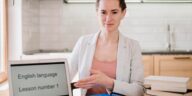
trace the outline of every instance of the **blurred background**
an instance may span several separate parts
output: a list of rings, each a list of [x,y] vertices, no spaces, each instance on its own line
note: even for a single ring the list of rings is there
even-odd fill
[[[78,38],[83,35],[94,33],[99,31],[99,27],[96,14],[95,4],[95,0],[0,0],[0,35],[1,39],[0,48],[0,62],[0,73],[1,71],[0,80],[2,82],[7,80],[7,65],[9,60],[18,60],[33,59],[54,58],[61,57],[65,58],[69,57]],[[145,71],[144,69],[145,76],[154,75],[177,76],[188,77],[192,77],[192,10],[192,0],[126,0],[127,6],[127,13],[121,24],[119,29],[121,33],[131,38],[139,41],[142,49],[143,60]]]

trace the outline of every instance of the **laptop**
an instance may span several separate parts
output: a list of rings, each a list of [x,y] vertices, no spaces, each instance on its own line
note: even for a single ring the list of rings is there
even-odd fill
[[[17,61],[13,61],[9,62],[9,66],[8,70],[9,74],[9,90],[10,96],[72,96],[72,91],[70,81],[68,66],[67,60],[65,59],[48,59],[44,60],[33,60]]]

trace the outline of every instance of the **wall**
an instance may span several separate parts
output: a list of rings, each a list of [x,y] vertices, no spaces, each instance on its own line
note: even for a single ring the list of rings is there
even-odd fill
[[[2,55],[3,57],[2,50],[2,29],[3,31],[2,26],[2,13],[3,9],[2,11],[3,6],[1,5],[3,4],[2,0],[0,2],[0,73],[2,70]]]
[[[190,43],[192,40],[192,28],[189,26],[192,26],[192,11],[192,4],[190,3],[159,3],[129,3],[127,7],[127,14],[122,23],[120,27],[120,31],[124,34],[131,38],[135,39],[139,41],[144,52],[145,51],[159,51],[180,50],[188,50],[192,49],[192,45]],[[28,40],[35,43],[25,43],[26,45],[35,46],[39,44],[39,48],[41,52],[52,51],[69,51],[73,48],[75,43],[81,35],[97,32],[99,28],[95,11],[95,4],[64,4],[62,0],[40,0],[40,36],[35,40]],[[172,49],[168,49],[169,42],[173,43],[172,44]],[[29,37],[29,35],[25,35],[25,39]],[[172,34],[174,38],[169,39]],[[38,38],[39,38],[40,42],[38,42]],[[34,48],[29,47],[33,50]]]
[[[8,3],[8,11],[9,9],[8,15],[9,13],[8,18],[8,29],[9,27],[8,32],[9,30],[8,38],[9,36],[8,41],[8,47],[9,53],[8,51],[9,60],[20,60],[20,59],[23,54],[23,50],[22,45],[23,45],[22,36],[23,35],[22,32],[22,21],[21,23],[22,19],[22,0],[14,0],[15,1],[17,2],[13,3],[13,0],[11,0]]]
[[[63,28],[63,11],[63,4],[62,0],[41,0],[40,3],[40,50],[43,51],[56,51],[63,50],[64,47],[61,45],[64,44],[63,39],[65,37],[64,32],[62,28]]]
[[[192,51],[192,45],[188,42],[192,41],[192,28],[188,26],[192,26],[192,12],[190,11],[192,8],[192,4],[190,3],[172,3],[168,4],[164,3],[145,3],[143,4],[129,4],[127,10],[127,15],[123,22],[123,23],[121,28],[123,33],[124,33],[128,36],[133,38],[139,41],[142,47],[143,51],[164,51],[173,50],[171,51],[178,50],[187,50],[191,49]],[[171,49],[167,48],[170,41],[172,47]]]
[[[40,1],[40,49],[45,52],[48,51],[71,51],[74,46],[74,45],[77,40],[81,35],[95,32],[98,30],[98,26],[96,18],[96,14],[94,10],[95,10],[95,6],[88,4],[82,4],[80,7],[79,4],[71,4],[73,5],[64,4],[62,0],[54,0],[56,1],[50,0],[43,0],[45,1]]]
[[[39,41],[40,43],[40,17],[39,19],[40,15],[40,0],[23,0],[22,5],[22,27],[23,25],[22,30],[22,39],[23,43],[22,45],[24,54],[25,53],[30,53],[35,51],[36,53],[39,50],[40,46]]]

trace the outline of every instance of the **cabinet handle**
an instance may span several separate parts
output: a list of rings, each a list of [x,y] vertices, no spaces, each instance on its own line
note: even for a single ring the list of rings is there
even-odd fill
[[[189,57],[174,57],[174,59],[192,59]]]

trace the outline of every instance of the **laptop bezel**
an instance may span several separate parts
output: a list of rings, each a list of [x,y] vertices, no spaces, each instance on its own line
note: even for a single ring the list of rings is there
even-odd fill
[[[9,61],[8,72],[9,77],[8,75],[9,88],[9,92],[10,96],[14,96],[12,86],[11,71],[11,66],[14,65],[24,65],[29,64],[33,63],[31,64],[36,64],[38,65],[39,63],[43,63],[41,64],[46,63],[54,63],[63,62],[66,69],[67,82],[68,84],[67,83],[68,87],[68,90],[69,96],[73,96],[72,93],[71,83],[70,78],[69,67],[66,57],[65,59],[61,58],[63,59],[57,58],[53,58],[55,59],[47,59],[33,60],[17,60]]]

